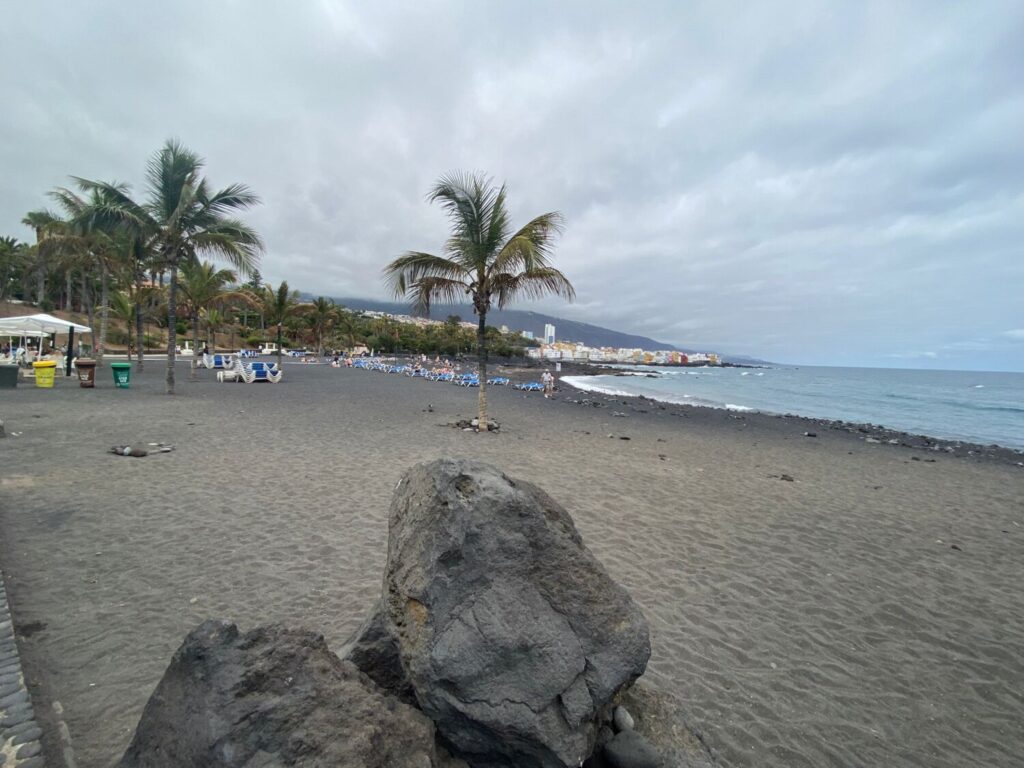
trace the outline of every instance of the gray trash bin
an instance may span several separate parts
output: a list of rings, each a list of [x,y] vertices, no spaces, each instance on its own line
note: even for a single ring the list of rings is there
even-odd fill
[[[16,365],[4,364],[0,366],[0,388],[16,388],[19,376],[19,367]]]

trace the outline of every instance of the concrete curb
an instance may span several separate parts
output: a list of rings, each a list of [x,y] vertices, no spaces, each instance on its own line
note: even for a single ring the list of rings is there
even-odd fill
[[[2,572],[0,572],[0,767],[5,768],[42,768],[44,761],[40,739],[42,731],[36,720],[30,697],[23,676]]]

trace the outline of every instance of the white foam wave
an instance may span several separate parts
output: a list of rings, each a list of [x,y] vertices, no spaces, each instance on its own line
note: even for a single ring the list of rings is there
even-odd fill
[[[610,396],[623,397],[638,397],[642,396],[660,402],[676,405],[689,405],[736,411],[751,412],[757,409],[741,405],[728,403],[724,404],[706,400],[689,394],[681,394],[675,395],[664,393],[651,393],[647,391],[628,391],[610,386],[605,383],[593,381],[600,376],[567,376],[559,380],[581,390]]]
[[[581,390],[614,396],[631,397],[637,396],[633,393],[595,383],[590,380],[598,377],[580,376],[567,376],[561,378],[560,381]]]

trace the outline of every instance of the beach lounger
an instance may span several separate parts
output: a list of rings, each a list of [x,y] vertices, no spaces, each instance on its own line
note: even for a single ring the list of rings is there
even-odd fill
[[[234,367],[234,356],[230,354],[204,354],[198,365],[204,365],[209,369],[229,369]]]
[[[488,379],[487,383],[489,385],[506,386],[510,383],[510,379],[506,377],[493,377]]]
[[[235,370],[241,378],[241,380],[247,383],[254,383],[258,381],[267,381],[273,383],[277,383],[282,379],[283,372],[277,369],[276,364],[272,363],[260,362],[244,363],[236,359]]]
[[[524,391],[543,391],[544,388],[542,382],[527,382],[514,385],[514,388]]]

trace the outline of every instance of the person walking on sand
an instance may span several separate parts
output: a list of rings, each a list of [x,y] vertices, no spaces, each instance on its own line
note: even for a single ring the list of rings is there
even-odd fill
[[[554,378],[549,370],[545,370],[542,375],[542,379],[544,395],[545,398],[549,398],[553,395],[554,387]]]

